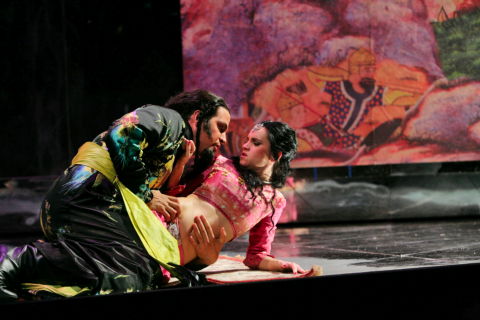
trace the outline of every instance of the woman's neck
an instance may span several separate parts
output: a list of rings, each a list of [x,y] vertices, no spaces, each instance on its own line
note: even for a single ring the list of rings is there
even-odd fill
[[[264,183],[268,183],[270,182],[273,170],[273,166],[269,166],[262,168],[258,168],[257,173],[260,178]]]

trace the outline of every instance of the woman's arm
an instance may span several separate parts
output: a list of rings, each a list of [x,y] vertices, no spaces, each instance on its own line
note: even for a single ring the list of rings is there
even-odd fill
[[[250,230],[249,239],[249,244],[244,264],[253,269],[272,271],[300,273],[306,273],[298,264],[277,259],[271,254],[271,247],[275,236],[276,226],[286,204],[285,199],[283,198],[283,200],[280,206],[276,208],[274,216],[267,216],[264,218]]]
[[[270,257],[266,256],[260,263],[258,269],[261,270],[271,271],[286,272],[291,272],[295,274],[300,273],[304,273],[308,272],[301,268],[301,266],[296,263],[277,259]]]
[[[167,222],[175,220],[180,213],[180,207],[177,196],[178,190],[183,190],[184,186],[179,186],[179,183],[184,171],[186,165],[195,151],[195,146],[194,141],[183,138],[183,143],[182,148],[185,150],[182,156],[176,159],[174,167],[167,181],[165,190],[166,190],[165,194],[157,190],[152,190],[153,198],[147,205],[158,213],[164,216],[164,217]]]
[[[176,187],[179,183],[184,171],[185,166],[193,155],[196,149],[193,140],[189,140],[184,138],[182,148],[183,146],[184,151],[183,155],[176,160],[175,165],[169,178],[167,184],[167,190]]]

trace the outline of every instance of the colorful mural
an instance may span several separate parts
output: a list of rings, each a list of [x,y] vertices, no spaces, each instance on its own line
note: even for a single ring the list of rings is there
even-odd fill
[[[253,123],[265,120],[279,120],[287,122],[296,130],[299,141],[299,152],[293,167],[311,167],[429,162],[471,161],[480,159],[480,39],[476,36],[480,31],[480,0],[337,0],[243,0],[233,1],[211,0],[181,0],[185,89],[205,88],[223,96],[232,108],[233,116],[226,153],[238,154],[246,133]]]

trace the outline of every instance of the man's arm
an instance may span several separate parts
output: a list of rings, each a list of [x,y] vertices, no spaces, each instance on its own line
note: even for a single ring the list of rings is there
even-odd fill
[[[138,109],[125,115],[114,123],[105,136],[104,139],[119,179],[128,188],[148,204],[150,208],[165,216],[167,220],[178,213],[178,199],[163,194],[159,191],[152,190],[150,186],[163,180],[170,171],[169,167],[173,162],[175,154],[182,142],[185,125],[179,114],[172,110],[157,106],[150,105]],[[145,156],[149,154],[148,162]]]

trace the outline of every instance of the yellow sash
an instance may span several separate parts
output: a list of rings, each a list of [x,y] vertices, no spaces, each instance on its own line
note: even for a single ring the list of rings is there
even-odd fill
[[[21,286],[24,289],[29,291],[30,293],[35,294],[40,291],[45,291],[53,293],[61,296],[68,297],[72,297],[77,295],[81,293],[88,292],[92,289],[88,288],[83,288],[76,286],[67,286],[53,285],[37,283],[22,283]]]
[[[87,166],[100,172],[110,181],[119,188],[127,211],[130,219],[137,233],[148,253],[152,257],[168,270],[172,269],[167,262],[172,262],[176,264],[180,264],[180,255],[177,241],[168,231],[162,223],[151,211],[144,201],[126,187],[119,181],[108,151],[93,142],[85,142],[79,149],[78,154],[72,159],[72,164],[79,164]]]

